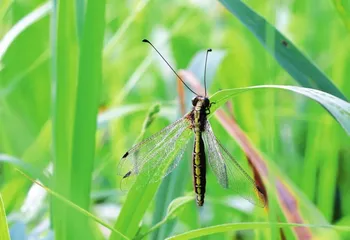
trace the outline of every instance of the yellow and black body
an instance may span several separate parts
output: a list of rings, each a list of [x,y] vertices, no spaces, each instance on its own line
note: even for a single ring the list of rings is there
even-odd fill
[[[190,114],[192,129],[195,135],[194,142],[193,157],[192,155],[193,165],[193,176],[194,188],[196,195],[196,201],[199,207],[204,204],[204,200],[206,187],[206,163],[205,148],[202,136],[202,134],[205,130],[205,124],[207,120],[207,116],[210,110],[210,102],[208,98],[199,96],[196,96],[192,101],[193,108]]]

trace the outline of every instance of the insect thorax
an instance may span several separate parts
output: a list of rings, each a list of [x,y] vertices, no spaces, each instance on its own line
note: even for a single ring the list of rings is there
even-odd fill
[[[207,118],[209,107],[210,103],[208,98],[197,96],[192,100],[193,108],[191,114],[192,130],[193,128],[194,132],[203,132],[205,129],[205,125]]]

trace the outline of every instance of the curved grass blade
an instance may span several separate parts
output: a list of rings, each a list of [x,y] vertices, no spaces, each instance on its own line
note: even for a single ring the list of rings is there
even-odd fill
[[[31,181],[46,190],[49,194],[53,196],[68,206],[74,209],[79,212],[83,215],[89,218],[90,218],[96,222],[107,228],[119,236],[123,239],[129,239],[124,235],[117,230],[94,215],[88,211],[80,207],[63,196],[37,181],[36,181],[21,171],[17,169],[18,172]]]
[[[350,136],[350,103],[347,102],[330,94],[314,89],[299,87],[295,86],[273,85],[262,85],[260,86],[254,86],[241,88],[222,90],[224,91],[219,91],[212,95],[210,100],[217,103],[212,106],[211,111],[212,113],[226,102],[230,98],[240,93],[245,92],[250,90],[265,89],[280,89],[287,90],[303,95],[312,99],[316,101],[326,108],[329,112],[339,123],[347,133]]]
[[[127,31],[130,26],[135,20],[142,10],[146,7],[149,2],[149,0],[139,0],[137,4],[133,11],[123,23],[115,34],[109,40],[104,48],[104,50],[103,54],[109,56],[107,55],[112,54],[113,47],[114,48],[118,44],[120,40]]]
[[[0,154],[0,162],[3,162],[8,163],[14,166],[15,167],[20,168],[21,170],[26,172],[38,179],[39,179],[45,183],[48,183],[48,179],[39,171],[28,163],[17,158],[6,154]]]
[[[25,30],[33,24],[49,14],[52,9],[52,3],[53,2],[49,1],[36,9],[24,17],[13,26],[6,34],[0,42],[0,65],[3,57],[5,54],[7,50],[14,40]],[[1,71],[1,67],[0,66],[0,71]]]
[[[109,122],[125,116],[139,111],[146,111],[150,108],[148,104],[135,104],[133,105],[127,105],[108,109],[104,112],[100,113],[98,117],[97,126],[99,128],[103,128],[103,127],[108,125]]]
[[[240,0],[220,0],[221,3],[245,25],[255,36],[266,49],[289,74],[301,85],[305,87],[318,89],[331,94],[346,101],[346,98],[324,73],[317,68],[312,61],[308,59],[305,55],[294,46],[293,43],[280,33],[276,28],[266,21],[263,17],[256,13]],[[268,33],[275,37],[274,44],[271,44],[271,39],[266,34]]]
[[[225,224],[214,226],[193,230],[188,232],[167,238],[167,240],[174,240],[189,239],[198,238],[203,236],[207,236],[212,234],[225,232],[232,231],[251,230],[271,228],[269,227],[273,226],[282,228],[289,227],[297,227],[318,228],[322,228],[335,230],[340,231],[345,231],[350,232],[350,227],[346,226],[326,225],[301,224],[295,223],[282,223],[260,222],[248,222],[246,223],[239,223]]]
[[[171,219],[175,218],[180,211],[189,203],[195,200],[194,196],[187,196],[183,197],[180,197],[175,199],[169,204],[166,215],[161,221],[156,224],[146,232],[142,234],[135,237],[135,239],[140,239],[146,236],[150,233],[158,229],[159,228]]]

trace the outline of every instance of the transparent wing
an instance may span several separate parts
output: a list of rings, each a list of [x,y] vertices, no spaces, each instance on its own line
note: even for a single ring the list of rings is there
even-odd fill
[[[266,204],[264,195],[259,190],[254,181],[244,170],[232,156],[228,152],[216,138],[212,130],[209,122],[207,120],[203,136],[204,140],[207,151],[208,161],[211,168],[217,178],[220,185],[225,188],[233,191],[242,197],[246,199],[257,206],[264,207]]]
[[[157,182],[170,173],[177,165],[181,159],[192,133],[190,127],[191,123],[186,114],[185,116],[152,136],[137,144],[124,154],[118,166],[118,174],[123,177],[121,184],[122,190],[128,190],[139,177],[140,180],[138,182],[144,185],[150,182]]]

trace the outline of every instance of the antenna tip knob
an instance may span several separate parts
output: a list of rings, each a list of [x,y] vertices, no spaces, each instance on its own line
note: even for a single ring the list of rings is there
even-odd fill
[[[150,42],[146,39],[143,39],[142,42],[146,42],[148,43]]]
[[[206,51],[211,52],[212,52],[212,49],[210,48]]]

